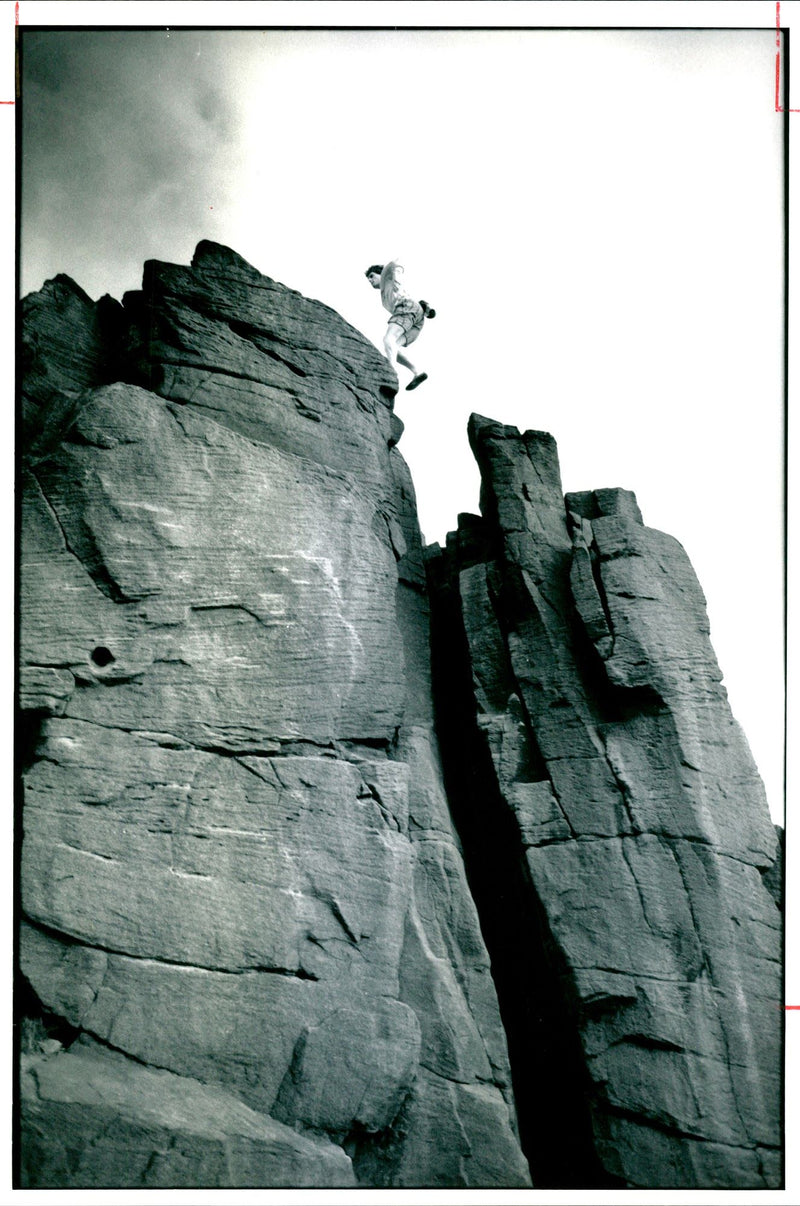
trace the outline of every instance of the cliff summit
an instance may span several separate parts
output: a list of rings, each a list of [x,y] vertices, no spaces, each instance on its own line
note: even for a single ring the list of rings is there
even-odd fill
[[[780,912],[772,893],[778,848],[757,773],[722,689],[698,582],[678,542],[644,526],[634,496],[621,489],[563,495],[554,439],[473,416],[468,434],[482,473],[481,516],[462,515],[445,548],[422,548],[411,476],[397,448],[396,377],[376,348],[332,310],[264,276],[229,249],[201,242],[190,267],[148,262],[140,291],[94,303],[65,276],[24,300],[20,570],[19,765],[21,780],[19,1185],[26,1188],[264,1187],[765,1188],[781,1183]]]

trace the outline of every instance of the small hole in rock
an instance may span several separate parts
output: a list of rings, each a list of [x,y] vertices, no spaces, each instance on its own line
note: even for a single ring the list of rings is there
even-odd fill
[[[91,659],[97,666],[104,667],[110,664],[115,660],[113,655],[107,647],[102,646],[98,646],[91,652]]]

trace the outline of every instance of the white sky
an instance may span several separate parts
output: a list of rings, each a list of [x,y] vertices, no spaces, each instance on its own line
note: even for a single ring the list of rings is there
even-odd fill
[[[442,541],[461,511],[478,510],[478,476],[464,430],[473,409],[506,423],[552,431],[558,443],[565,491],[620,485],[636,492],[646,523],[675,535],[686,548],[708,599],[713,641],[736,714],[758,761],[776,820],[782,818],[783,428],[783,120],[774,107],[775,30],[759,30],[174,30],[58,33],[23,40],[22,293],[60,271],[71,275],[94,297],[138,287],[145,258],[187,262],[201,237],[228,244],[266,274],[327,303],[380,345],[386,317],[362,273],[366,265],[400,256],[410,289],[438,309],[411,355],[431,376],[416,394],[399,393],[395,408],[407,425],[400,449],[412,468],[425,538]],[[66,10],[74,5],[21,4],[22,25],[33,9]],[[100,24],[108,4],[94,4],[85,19]],[[318,23],[337,5],[316,5]]]

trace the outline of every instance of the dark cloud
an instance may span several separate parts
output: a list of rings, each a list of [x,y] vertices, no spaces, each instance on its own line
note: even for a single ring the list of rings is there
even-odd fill
[[[218,195],[227,185],[227,166],[236,137],[237,115],[234,89],[224,86],[229,73],[224,31],[49,31],[25,30],[22,36],[22,252],[23,290],[39,287],[43,279],[63,270],[76,277],[90,293],[98,291],[93,280],[114,279],[129,255],[137,277],[127,287],[136,286],[143,259],[171,243],[177,255],[191,214],[197,219],[208,195]]]

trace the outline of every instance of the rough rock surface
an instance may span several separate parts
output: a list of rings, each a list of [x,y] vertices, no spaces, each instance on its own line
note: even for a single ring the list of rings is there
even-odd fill
[[[444,791],[432,712],[425,575],[412,484],[395,446],[403,427],[391,411],[397,381],[378,351],[334,312],[268,279],[224,247],[203,243],[189,268],[151,262],[141,292],[96,306],[63,277],[26,302],[26,414],[43,439],[29,441],[22,502],[20,640],[24,793],[20,962],[33,1009],[57,1035],[29,1057],[23,1082],[21,1183],[32,1187],[251,1186],[526,1186],[530,1175],[517,1136],[506,1044],[486,950]]]
[[[555,442],[543,432],[525,432],[472,415],[469,436],[482,472],[481,518],[464,515],[446,550],[429,550],[442,741],[450,791],[502,999],[523,1132],[540,1135],[532,1154],[534,1184],[562,1183],[569,1163],[574,1183],[659,1187],[768,1187],[780,1183],[781,1024],[780,915],[770,890],[777,845],[761,784],[741,733],[730,712],[709,637],[703,596],[684,551],[674,539],[644,526],[633,495],[621,489],[562,495]],[[553,1084],[560,1072],[561,1085],[541,1102],[541,1083]]]
[[[780,862],[759,779],[729,708],[709,641],[703,596],[680,545],[643,525],[634,496],[620,489],[563,496],[553,438],[472,417],[469,434],[483,475],[482,518],[464,515],[446,550],[422,550],[411,477],[395,446],[403,430],[392,409],[397,380],[375,348],[329,308],[264,277],[229,249],[202,242],[190,267],[147,263],[141,291],[95,303],[63,276],[24,301],[18,758],[23,780],[19,1015],[23,1026],[18,1184],[27,1188],[414,1187],[552,1187],[760,1188],[780,1182]]]
[[[356,1185],[351,1161],[342,1149],[327,1140],[306,1136],[249,1108],[236,1097],[217,1087],[161,1070],[148,1069],[113,1052],[76,1045],[69,1051],[22,1059],[21,1093],[24,1105],[21,1144],[25,1183],[30,1187],[107,1188],[122,1184],[153,1188],[187,1188],[208,1184],[258,1187],[264,1184],[310,1187],[322,1184],[343,1188]]]

